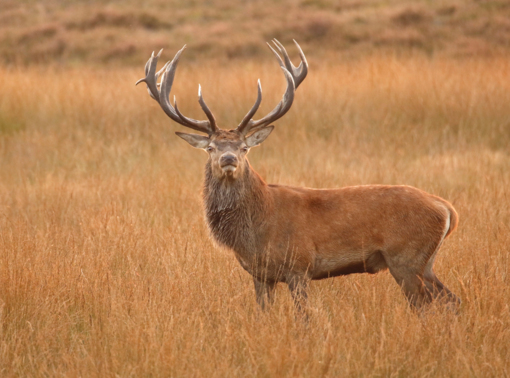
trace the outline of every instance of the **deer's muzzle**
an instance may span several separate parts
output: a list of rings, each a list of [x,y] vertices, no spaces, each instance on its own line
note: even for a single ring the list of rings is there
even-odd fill
[[[220,158],[220,166],[224,172],[229,173],[233,173],[237,168],[238,164],[238,160],[236,156],[232,153],[224,153]]]

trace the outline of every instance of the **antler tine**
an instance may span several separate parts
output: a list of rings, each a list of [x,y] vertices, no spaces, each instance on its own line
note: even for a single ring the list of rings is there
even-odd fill
[[[174,109],[180,120],[178,122],[185,126],[189,127],[198,131],[203,131],[208,133],[210,135],[216,131],[217,129],[215,118],[203,99],[201,92],[200,85],[199,87],[199,102],[209,121],[201,120],[196,120],[192,118],[187,117],[180,112],[177,106],[176,98],[174,95]],[[204,127],[208,130],[204,131]]]
[[[281,67],[285,67],[285,65],[283,61],[280,56],[271,45],[267,42],[266,43],[267,45],[274,54],[278,61]]]
[[[202,97],[200,89],[199,90],[199,102],[202,108],[207,115],[208,121],[202,120],[196,120],[186,117],[179,112],[177,108],[172,106],[169,100],[169,96],[172,86],[177,66],[180,56],[186,47],[186,44],[182,49],[177,52],[172,61],[167,62],[162,69],[156,72],[156,68],[158,60],[162,52],[162,49],[155,57],[153,52],[145,67],[145,71],[146,77],[137,81],[136,85],[142,82],[146,83],[148,91],[152,98],[156,100],[164,111],[171,119],[180,124],[198,131],[206,133],[210,135],[214,133],[217,129],[216,123],[214,117]],[[161,82],[157,83],[158,76],[161,76]]]
[[[212,129],[211,127],[208,131],[204,131],[204,125],[208,125],[207,126],[211,123],[208,121],[201,121],[190,118],[183,115],[178,108],[177,103],[176,97],[174,95],[174,108],[176,113],[179,118],[179,123],[185,126],[193,129],[199,131],[206,132],[210,135],[216,131],[216,128]]]
[[[257,110],[261,100],[261,89],[259,80],[259,94],[256,103],[244,118],[237,128],[242,135],[246,135],[250,132],[260,129],[275,121],[285,115],[292,105],[296,88],[306,77],[308,70],[308,65],[305,56],[297,42],[294,41],[298,48],[301,59],[301,64],[297,67],[293,65],[283,45],[274,38],[273,43],[283,57],[283,59],[273,47],[268,43],[270,49],[275,54],[287,81],[287,88],[281,101],[271,112],[261,119],[256,121],[251,118]]]
[[[295,67],[292,63],[284,47],[277,39],[273,39],[273,42],[283,56],[286,68],[292,75],[294,79],[296,90],[299,85],[305,78],[308,72],[308,64],[305,56],[301,48],[297,42],[293,40],[295,44],[298,49],[301,61],[298,67]],[[281,57],[280,60],[281,63]]]
[[[259,107],[262,99],[262,90],[261,86],[260,79],[258,80],[257,91],[257,99],[254,105],[253,106],[243,119],[239,125],[237,129],[242,135],[244,131],[244,130],[251,120],[251,119],[255,114]]]
[[[287,81],[287,88],[281,100],[278,104],[271,112],[261,119],[256,121],[250,120],[247,126],[244,130],[243,135],[247,135],[248,131],[249,132],[255,131],[264,127],[280,118],[287,113],[292,105],[294,99],[295,91],[295,87],[294,82],[292,76],[289,72],[285,67],[281,67]]]
[[[145,66],[145,73],[146,77],[139,80],[134,84],[137,85],[142,82],[146,82],[148,92],[150,96],[154,99],[159,102],[159,94],[157,82],[157,79],[161,71],[156,74],[156,68],[158,60],[162,52],[162,48],[159,53],[155,56],[153,51],[151,55]]]
[[[198,93],[199,99],[199,103],[202,109],[206,115],[210,123],[211,129],[213,130],[217,130],[216,122],[215,118],[213,114],[208,107],[205,102],[202,95],[200,83],[199,85]]]

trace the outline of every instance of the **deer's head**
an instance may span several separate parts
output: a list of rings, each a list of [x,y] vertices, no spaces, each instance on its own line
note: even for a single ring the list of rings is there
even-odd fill
[[[264,141],[274,128],[273,126],[267,126],[256,131],[247,137],[245,137],[236,130],[219,130],[210,136],[206,136],[177,132],[176,134],[194,147],[205,150],[209,155],[212,172],[216,178],[237,178],[241,171],[242,173],[247,165],[247,161],[246,157],[250,149],[258,145]]]
[[[141,79],[136,83],[145,82],[150,96],[158,102],[166,114],[174,121],[184,126],[206,134],[204,135],[176,132],[176,134],[194,147],[205,150],[209,155],[212,172],[217,179],[224,178],[236,179],[248,164],[246,157],[250,149],[262,143],[269,135],[274,128],[270,124],[283,116],[291,107],[296,89],[306,76],[308,71],[308,65],[305,57],[299,45],[294,41],[299,51],[301,59],[301,64],[297,68],[292,64],[284,47],[279,41],[275,40],[273,42],[277,50],[282,54],[283,58],[268,44],[270,48],[276,56],[287,81],[287,88],[281,101],[269,114],[258,120],[252,120],[262,100],[262,93],[260,79],[258,83],[258,95],[255,104],[236,128],[231,130],[224,130],[219,128],[213,115],[203,99],[200,84],[198,92],[199,103],[207,117],[207,120],[196,120],[185,116],[179,111],[175,97],[173,106],[169,100],[169,96],[180,56],[186,46],[177,52],[173,60],[165,64],[161,70],[156,72],[157,63],[162,51],[155,56],[154,52],[144,68],[146,77]],[[158,84],[158,76],[162,77]]]

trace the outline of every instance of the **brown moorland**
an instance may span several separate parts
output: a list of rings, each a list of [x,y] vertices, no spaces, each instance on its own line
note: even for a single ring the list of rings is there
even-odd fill
[[[189,45],[187,55],[189,59],[200,59],[267,58],[264,42],[276,37],[285,44],[296,38],[309,56],[323,57],[331,53],[341,52],[343,57],[357,57],[377,51],[417,52],[431,56],[489,56],[507,53],[510,49],[510,3],[505,0],[464,1],[456,0],[429,1],[389,0],[380,1],[352,0],[333,1],[329,0],[189,0],[147,0],[142,2],[130,0],[89,1],[49,0],[42,1],[24,0],[2,0],[0,14],[0,63],[23,65],[44,63],[74,65],[84,62],[96,64],[127,65],[145,63],[148,45],[151,49],[163,47],[175,51],[185,43]]]
[[[411,376],[510,376],[510,112],[510,64],[506,54],[505,14],[510,10],[504,1],[466,2],[344,1],[337,10],[327,1],[273,2],[263,0],[234,3],[196,1],[177,7],[178,2],[147,1],[141,10],[131,1],[22,1],[3,1],[0,13],[0,282],[0,375],[7,377],[26,376]],[[445,242],[436,260],[437,276],[464,301],[457,316],[435,305],[422,317],[412,311],[389,273],[347,276],[311,283],[309,324],[297,321],[291,298],[284,284],[278,287],[276,304],[266,313],[257,309],[251,277],[242,270],[232,253],[212,244],[204,222],[201,195],[205,154],[192,148],[173,134],[184,129],[170,121],[143,88],[134,86],[151,51],[164,47],[163,59],[169,59],[185,43],[190,43],[179,66],[173,90],[185,115],[203,119],[196,95],[198,82],[221,127],[235,127],[255,101],[257,77],[261,79],[264,97],[259,114],[266,114],[280,99],[286,85],[276,63],[262,42],[276,35],[284,42],[298,38],[310,61],[310,75],[297,91],[295,103],[265,143],[250,153],[251,164],[270,183],[315,187],[335,187],[364,184],[410,184],[451,201],[460,215],[459,227]],[[412,44],[377,44],[376,39],[403,35],[421,33],[426,49]],[[340,46],[342,29],[368,37]],[[437,35],[431,32],[437,16],[449,20]],[[308,19],[319,20],[318,25],[299,32]],[[322,15],[332,23],[322,35]],[[288,43],[291,57],[297,59],[296,49]]]

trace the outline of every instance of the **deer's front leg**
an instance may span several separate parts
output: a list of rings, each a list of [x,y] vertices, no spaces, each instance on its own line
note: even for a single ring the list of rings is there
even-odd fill
[[[263,310],[266,309],[266,305],[270,305],[273,301],[274,293],[276,286],[276,282],[267,282],[259,281],[257,278],[253,277],[256,295],[257,302]]]
[[[307,304],[307,292],[309,280],[305,278],[299,277],[294,277],[287,282],[296,308],[300,315],[304,316],[307,320],[306,308]]]

